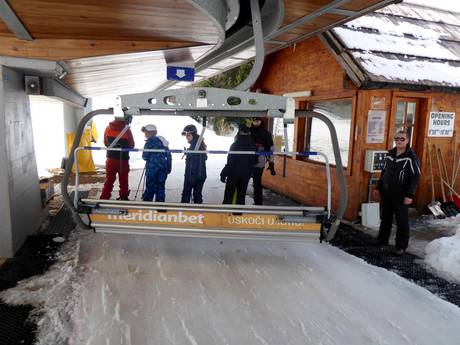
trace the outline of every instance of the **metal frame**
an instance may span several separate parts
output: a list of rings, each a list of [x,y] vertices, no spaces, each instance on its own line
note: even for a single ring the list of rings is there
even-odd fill
[[[0,0],[0,17],[8,27],[14,34],[18,39],[23,40],[32,41],[33,39],[27,29],[11,7],[6,0]]]
[[[336,163],[336,171],[338,179],[340,192],[340,203],[336,214],[337,218],[333,220],[330,229],[325,238],[329,240],[333,238],[345,211],[348,197],[336,131],[330,119],[321,113],[314,111],[295,111],[295,115],[289,112],[291,100],[285,97],[243,92],[239,91],[205,88],[201,89],[186,89],[147,94],[126,95],[121,97],[122,104],[125,114],[125,118],[135,115],[161,115],[188,116],[192,115],[203,116],[219,116],[226,115],[246,117],[253,116],[264,116],[268,114],[272,117],[281,117],[289,121],[293,121],[294,115],[298,117],[312,117],[317,118],[325,123],[329,129]],[[88,225],[83,222],[78,213],[79,203],[71,201],[67,188],[68,183],[78,146],[86,124],[94,115],[105,114],[114,114],[114,109],[107,109],[93,111],[84,116],[79,124],[64,175],[62,183],[62,192],[66,204],[72,212],[77,223],[83,228],[90,229]],[[230,95],[235,95],[243,100],[240,104],[231,106],[222,102],[224,95],[227,95],[226,101]],[[176,97],[174,104],[170,104],[164,100],[167,95]],[[153,105],[152,99],[162,100]],[[248,100],[256,100],[255,105]],[[99,202],[100,206],[108,201]],[[278,154],[296,154],[283,152]],[[204,107],[205,99],[208,107]],[[327,172],[331,171],[328,167]]]

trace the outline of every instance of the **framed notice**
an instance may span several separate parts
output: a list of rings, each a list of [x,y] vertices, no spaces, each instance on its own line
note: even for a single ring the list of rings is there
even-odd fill
[[[453,135],[455,120],[455,112],[431,112],[429,120],[428,137],[452,137]]]
[[[386,112],[385,110],[369,110],[368,115],[367,132],[366,143],[383,143],[384,141],[385,128]]]

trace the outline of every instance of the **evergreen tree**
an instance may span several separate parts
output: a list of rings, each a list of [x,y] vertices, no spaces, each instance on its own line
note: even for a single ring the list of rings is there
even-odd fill
[[[249,74],[253,65],[253,60],[239,66],[196,84],[197,87],[211,87],[227,89],[233,89],[243,82]],[[246,118],[232,117],[217,117],[209,118],[209,124],[218,135],[224,135],[229,134],[234,131],[235,126],[238,127],[239,125],[247,122]]]

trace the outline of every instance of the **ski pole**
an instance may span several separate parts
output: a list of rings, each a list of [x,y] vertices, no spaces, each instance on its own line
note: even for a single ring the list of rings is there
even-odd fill
[[[144,166],[139,182],[136,192],[135,196],[135,200],[137,200],[137,197],[141,183],[144,177],[145,172],[146,168],[146,166]],[[145,186],[145,180],[144,182],[144,186],[143,189]]]

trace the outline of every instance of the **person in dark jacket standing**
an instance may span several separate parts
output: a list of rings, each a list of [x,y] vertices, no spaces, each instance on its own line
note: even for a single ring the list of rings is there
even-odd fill
[[[128,180],[129,168],[129,152],[113,151],[108,150],[106,156],[106,179],[100,198],[103,199],[110,199],[117,173],[120,187],[119,194],[119,200],[128,200],[129,194]],[[106,147],[109,147],[112,143],[120,134],[125,129],[126,123],[123,117],[115,117],[114,121],[110,122],[104,133],[104,143]],[[134,148],[134,140],[130,129],[128,128],[113,147],[116,148]]]
[[[143,152],[142,157],[146,162],[145,172],[146,180],[146,188],[143,194],[143,201],[152,201],[154,197],[156,202],[165,202],[165,183],[168,175],[171,171],[172,165],[172,159],[171,154],[169,151],[169,144],[167,140],[161,136],[157,136],[157,129],[155,125],[150,124],[143,127],[142,128],[146,138],[144,149],[152,149],[165,150],[165,152]]]
[[[229,154],[227,158],[227,162],[220,175],[221,182],[226,183],[223,204],[232,204],[234,195],[236,191],[236,203],[243,205],[245,204],[245,199],[248,182],[252,175],[257,158],[256,154],[252,155],[246,154],[242,155],[234,154]],[[257,148],[253,142],[251,136],[251,130],[245,125],[240,125],[236,140],[230,147],[229,151],[257,151]]]
[[[268,166],[267,170],[270,170],[271,175],[276,175],[274,167],[274,159],[273,155],[258,155],[258,160],[254,167],[253,176],[254,201],[255,205],[263,205],[263,197],[262,176],[267,160],[268,162]],[[258,150],[256,151],[274,151],[274,145],[272,135],[265,127],[261,117],[255,117],[252,119],[251,132],[251,137]]]
[[[409,236],[408,207],[412,203],[420,177],[420,165],[419,160],[414,151],[409,147],[409,137],[406,131],[398,131],[395,136],[395,142],[396,146],[388,152],[383,170],[376,189],[374,192],[374,198],[381,198],[382,212],[381,223],[378,236],[372,244],[379,245],[388,245],[389,238],[391,233],[393,218],[394,213],[396,217],[397,228],[395,246],[395,253],[400,255],[404,253],[408,246]]]
[[[190,203],[193,194],[193,202],[197,204],[203,203],[202,189],[207,176],[206,173],[206,165],[207,155],[199,153],[186,153],[186,158],[184,182],[182,194],[181,203]],[[189,150],[194,150],[199,139],[199,135],[197,133],[197,128],[193,125],[188,125],[184,127],[182,134],[190,145]],[[203,140],[197,150],[206,151],[206,146]]]

